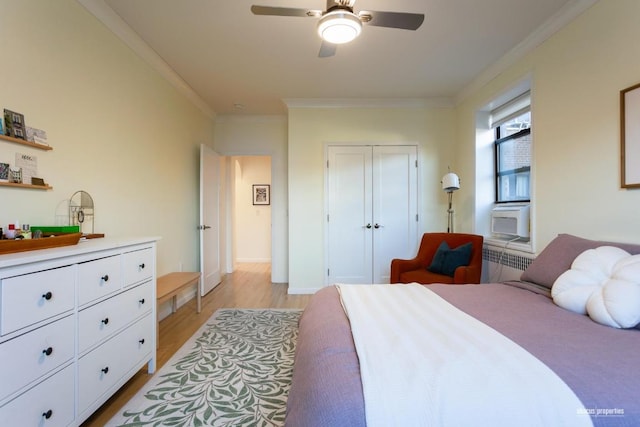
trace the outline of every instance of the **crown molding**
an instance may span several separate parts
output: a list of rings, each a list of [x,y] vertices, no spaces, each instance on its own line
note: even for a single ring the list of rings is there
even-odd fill
[[[215,119],[216,123],[238,122],[241,123],[282,123],[287,124],[287,115],[251,115],[229,114],[218,114]]]
[[[462,102],[469,96],[498,76],[524,57],[561,29],[572,21],[585,11],[595,4],[598,0],[572,0],[564,5],[556,14],[551,17],[526,38],[480,74],[468,85],[455,96],[455,105],[459,105]]]
[[[454,106],[452,98],[443,97],[433,98],[336,98],[296,98],[282,99],[288,108],[325,108],[329,109],[350,108],[451,108]]]
[[[131,49],[161,75],[209,118],[215,119],[216,114],[196,92],[136,33],[130,27],[113,9],[106,4],[104,0],[75,0],[83,6],[97,19],[119,38]]]

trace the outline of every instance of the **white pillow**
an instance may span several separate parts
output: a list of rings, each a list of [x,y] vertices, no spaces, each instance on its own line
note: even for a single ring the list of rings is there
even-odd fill
[[[570,269],[560,275],[553,285],[551,292],[554,302],[564,308],[582,314],[588,314],[594,321],[609,326],[619,328],[630,328],[640,324],[640,255],[632,255],[621,249],[610,246],[604,246],[594,249],[590,249],[577,256]]]

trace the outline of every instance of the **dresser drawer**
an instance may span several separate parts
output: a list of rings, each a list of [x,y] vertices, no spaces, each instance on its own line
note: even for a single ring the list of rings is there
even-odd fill
[[[70,365],[0,408],[0,426],[15,426],[26,427],[35,426],[57,427],[67,426],[73,422],[74,418],[74,366]]]
[[[122,277],[121,256],[119,255],[83,263],[78,265],[78,301],[79,305],[83,305],[87,303],[120,290],[122,286]]]
[[[83,352],[105,339],[140,316],[152,309],[152,282],[150,281],[83,310],[79,312],[78,342],[79,352]]]
[[[0,389],[0,400],[72,359],[74,352],[74,320],[73,316],[69,316],[8,341],[0,345],[0,377],[2,381]]]
[[[141,363],[150,358],[154,349],[153,338],[153,317],[150,313],[114,337],[81,358],[78,363],[79,384],[78,389],[79,394],[78,413],[82,414],[91,405],[122,379],[130,371],[138,367]]]
[[[74,280],[75,266],[69,266],[60,268],[22,275],[1,280],[0,334],[4,335],[73,309],[74,305]]]
[[[123,254],[124,287],[129,286],[142,282],[151,278],[154,271],[154,254],[152,248],[148,248],[130,252]]]

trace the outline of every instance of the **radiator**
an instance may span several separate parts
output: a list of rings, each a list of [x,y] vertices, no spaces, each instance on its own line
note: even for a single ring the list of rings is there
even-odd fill
[[[523,255],[520,253],[510,252],[501,248],[489,247],[485,246],[483,249],[483,264],[482,283],[498,282],[512,280],[519,280],[522,273],[530,264],[533,260],[533,257]]]

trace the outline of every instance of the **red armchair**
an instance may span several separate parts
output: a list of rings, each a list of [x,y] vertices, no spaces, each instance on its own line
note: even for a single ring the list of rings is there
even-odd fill
[[[483,236],[471,234],[455,233],[424,233],[418,252],[415,258],[409,260],[399,259],[393,259],[391,263],[390,283],[408,283],[415,282],[425,284],[435,283],[456,284],[479,284],[481,279]],[[468,266],[458,266],[452,276],[436,273],[426,270],[432,263],[435,253],[444,240],[452,250],[464,244],[471,242],[471,254]]]

